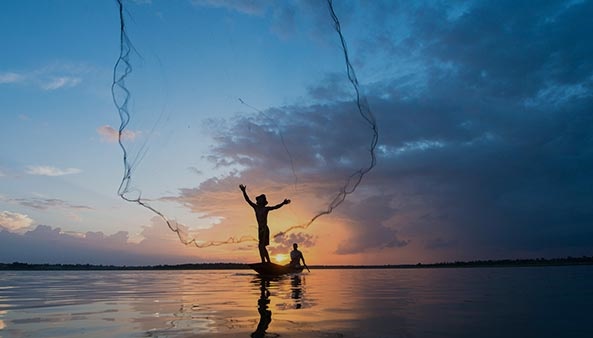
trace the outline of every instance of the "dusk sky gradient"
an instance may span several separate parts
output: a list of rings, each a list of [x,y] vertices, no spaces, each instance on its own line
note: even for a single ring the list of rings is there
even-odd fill
[[[304,229],[270,244],[271,255],[286,254],[296,240],[310,264],[392,264],[459,260],[593,255],[593,1],[339,1],[334,2],[355,71],[378,125],[377,165],[338,209]],[[128,34],[136,51],[131,58],[133,70],[126,82],[132,96],[129,108],[132,120],[122,137],[134,163],[132,185],[149,203],[202,241],[226,240],[229,236],[257,235],[257,224],[251,208],[244,202],[238,184],[245,184],[252,198],[264,192],[272,205],[290,197],[293,203],[269,214],[272,233],[306,222],[328,206],[350,174],[368,165],[372,131],[357,112],[340,44],[325,1],[124,0]],[[119,118],[111,96],[113,68],[119,54],[119,15],[116,1],[23,1],[0,1],[0,262],[121,264],[126,265],[207,262],[253,262],[259,260],[256,243],[251,242],[201,249],[183,246],[156,214],[119,198],[117,191],[123,172],[122,154],[117,142]]]

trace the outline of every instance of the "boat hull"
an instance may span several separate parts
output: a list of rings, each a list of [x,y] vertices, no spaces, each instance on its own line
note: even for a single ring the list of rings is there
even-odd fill
[[[278,276],[286,274],[297,273],[301,273],[304,267],[302,266],[293,267],[266,262],[267,263],[253,263],[248,265],[259,274],[265,276]]]

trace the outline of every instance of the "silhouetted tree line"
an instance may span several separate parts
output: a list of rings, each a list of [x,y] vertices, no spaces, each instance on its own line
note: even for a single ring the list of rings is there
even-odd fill
[[[128,266],[104,265],[82,264],[33,264],[17,262],[11,263],[0,263],[0,270],[217,270],[240,269],[249,269],[249,265],[238,263],[205,263],[189,264],[167,265],[141,266]]]
[[[418,263],[416,267],[483,267],[526,266],[524,267],[533,266],[551,266],[574,265],[593,265],[593,256],[589,257],[590,256],[574,257],[569,256],[564,258],[556,258],[548,259],[544,258],[528,259],[514,259],[492,260],[459,261],[451,262],[446,262],[427,264]]]
[[[496,267],[518,267],[541,266],[587,265],[593,265],[593,256],[570,257],[548,259],[544,258],[530,259],[477,260],[471,261],[457,261],[453,262],[405,264],[393,265],[312,265],[309,268],[326,269],[380,269],[391,268],[395,269],[422,268]],[[11,263],[0,263],[0,270],[226,270],[251,269],[247,264],[237,263],[202,263],[170,265],[136,266],[99,265],[85,264],[35,264],[16,262]]]

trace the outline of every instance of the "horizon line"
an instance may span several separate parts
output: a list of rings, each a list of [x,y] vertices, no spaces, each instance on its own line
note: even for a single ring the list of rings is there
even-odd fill
[[[508,259],[460,261],[429,263],[379,264],[374,265],[338,264],[323,264],[309,265],[310,268],[317,269],[371,269],[392,268],[396,269],[452,267],[470,267],[539,266],[584,265],[593,265],[593,256],[582,256],[578,257],[568,256],[567,257],[549,258],[526,258]],[[102,264],[78,263],[28,263],[15,261],[11,263],[0,262],[0,270],[113,270],[181,270],[185,269],[206,270],[217,270],[250,269],[249,263],[227,262],[213,262],[191,263],[146,265],[124,265]]]

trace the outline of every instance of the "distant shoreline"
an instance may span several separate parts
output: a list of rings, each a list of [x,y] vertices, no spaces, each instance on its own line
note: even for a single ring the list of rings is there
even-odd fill
[[[533,267],[560,266],[593,265],[593,257],[583,256],[581,257],[571,257],[546,259],[542,258],[534,259],[514,259],[492,260],[459,261],[453,262],[405,264],[371,265],[309,265],[309,269],[414,269],[437,268],[466,268],[489,267]],[[12,263],[0,263],[0,271],[83,271],[87,270],[91,271],[110,270],[163,270],[235,270],[250,269],[249,264],[237,263],[203,263],[168,265],[138,266],[94,265],[92,264],[34,264],[28,263],[14,262]]]

